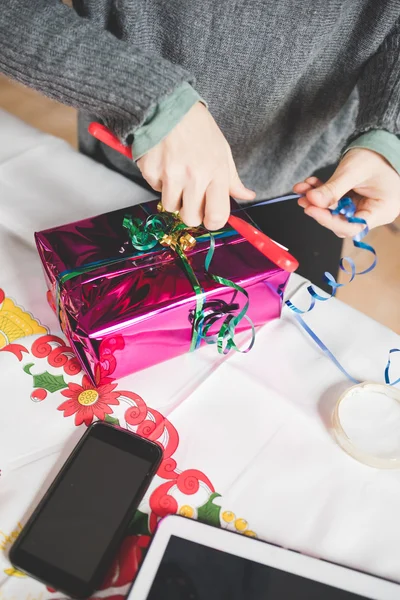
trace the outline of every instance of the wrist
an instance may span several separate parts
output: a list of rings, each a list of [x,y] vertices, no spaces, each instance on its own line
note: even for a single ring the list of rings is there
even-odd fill
[[[383,130],[374,130],[363,134],[352,141],[343,153],[342,158],[349,152],[356,149],[369,151],[379,155],[400,175],[400,140],[393,134]]]
[[[136,162],[164,139],[183,118],[196,103],[200,102],[207,106],[205,102],[194,88],[189,83],[185,82],[178,87],[174,92],[159,102],[143,125],[134,135],[134,139],[132,145],[132,152],[133,158]]]

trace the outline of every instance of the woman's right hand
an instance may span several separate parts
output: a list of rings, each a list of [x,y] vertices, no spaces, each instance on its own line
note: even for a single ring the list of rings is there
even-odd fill
[[[217,230],[226,224],[230,213],[230,196],[249,202],[255,198],[255,193],[244,186],[237,172],[229,145],[215,121],[205,106],[198,101],[163,140],[137,161],[138,166],[144,178],[156,191],[161,192],[163,208],[169,212],[179,211],[183,222],[192,228],[203,223],[208,230]]]

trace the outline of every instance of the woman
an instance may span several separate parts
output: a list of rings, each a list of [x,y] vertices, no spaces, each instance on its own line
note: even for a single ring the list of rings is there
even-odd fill
[[[51,97],[80,109],[80,149],[135,179],[141,174],[154,189],[161,192],[163,205],[169,211],[179,210],[187,225],[203,224],[215,230],[226,222],[229,212],[229,194],[244,202],[282,192],[300,181],[293,189],[307,196],[299,201],[305,213],[340,236],[353,235],[359,228],[331,215],[328,209],[343,195],[352,190],[358,202],[358,216],[365,218],[371,228],[394,220],[400,211],[400,143],[395,134],[400,134],[400,0],[278,0],[73,0],[74,10],[55,0],[3,0],[0,15],[0,71]],[[136,166],[90,139],[85,126],[93,119],[100,120],[117,134],[124,143],[132,143]],[[326,185],[308,175],[342,157],[338,167]]]

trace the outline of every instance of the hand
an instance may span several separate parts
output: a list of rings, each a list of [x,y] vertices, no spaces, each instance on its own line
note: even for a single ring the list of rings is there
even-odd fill
[[[210,113],[202,103],[197,103],[161,142],[153,148],[137,162],[144,178],[155,190],[161,192],[163,208],[169,212],[179,211],[183,222],[189,226],[197,226],[202,223],[210,230],[217,230],[226,224],[230,213],[230,195],[241,200],[254,200],[255,193],[246,188],[240,180],[234,163],[229,145]]]
[[[299,199],[298,204],[303,208],[305,213],[313,218],[319,223],[331,230],[339,237],[352,237],[361,231],[365,225],[349,224],[343,216],[333,216],[328,209],[336,206],[341,197],[348,195],[353,199],[357,207],[356,216],[362,218],[367,222],[369,229],[392,222],[400,213],[400,176],[382,156],[370,150],[356,148],[347,152],[329,181],[324,184],[315,177],[311,177],[302,182],[295,185],[293,189],[295,193],[305,194],[304,198]]]

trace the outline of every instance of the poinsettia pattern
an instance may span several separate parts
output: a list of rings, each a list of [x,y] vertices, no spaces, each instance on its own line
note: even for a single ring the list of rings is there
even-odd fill
[[[223,500],[208,477],[199,469],[179,469],[174,456],[179,444],[179,435],[173,424],[158,411],[149,407],[141,396],[133,391],[120,389],[112,376],[115,366],[114,351],[121,349],[121,339],[109,340],[102,353],[102,360],[92,383],[82,371],[78,361],[71,349],[62,338],[52,335],[45,335],[38,338],[28,347],[18,343],[5,347],[3,351],[12,353],[22,365],[26,376],[32,377],[33,391],[30,399],[38,403],[51,402],[60,417],[71,421],[72,427],[90,424],[99,419],[121,426],[159,444],[163,449],[163,460],[151,485],[137,512],[132,518],[127,537],[103,587],[93,599],[121,600],[125,597],[130,583],[134,578],[147,546],[160,518],[176,513],[189,518],[194,518],[249,535],[254,536],[246,521],[223,507]],[[60,597],[55,593],[49,597],[56,599]]]
[[[104,420],[105,416],[111,414],[113,410],[112,406],[118,405],[118,401],[119,393],[114,391],[117,386],[116,384],[101,382],[97,385],[92,384],[87,375],[84,374],[81,385],[72,382],[68,384],[68,388],[60,393],[68,399],[59,406],[58,410],[63,411],[65,418],[75,414],[75,425],[78,426],[84,423],[87,427],[91,424],[94,418]]]

